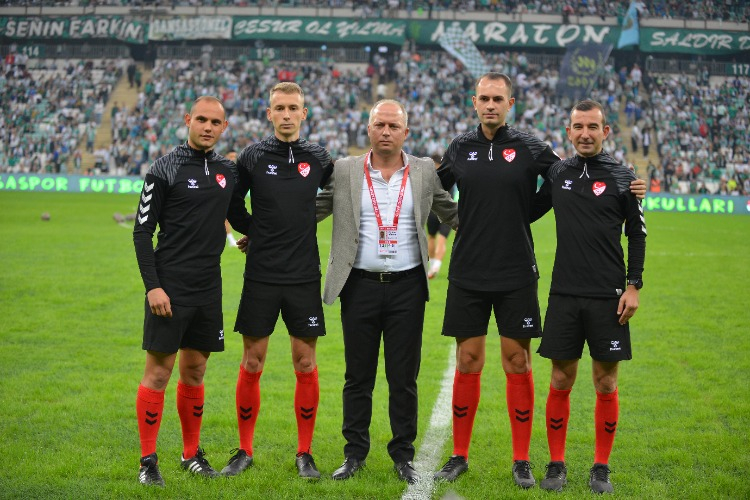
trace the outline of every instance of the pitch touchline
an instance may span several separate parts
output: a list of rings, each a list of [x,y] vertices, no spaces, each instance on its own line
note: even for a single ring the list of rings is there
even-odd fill
[[[451,423],[451,406],[453,381],[455,370],[455,345],[450,349],[448,363],[442,379],[440,392],[434,404],[428,429],[414,460],[415,466],[422,476],[422,480],[413,485],[409,485],[402,497],[403,500],[416,500],[431,499],[434,488],[432,476],[439,465],[442,456],[443,446],[449,435]]]

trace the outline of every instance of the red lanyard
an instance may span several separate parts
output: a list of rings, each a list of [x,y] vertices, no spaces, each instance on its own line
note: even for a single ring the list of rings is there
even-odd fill
[[[372,150],[365,159],[364,166],[365,179],[366,178],[371,199],[378,226],[382,228],[383,224],[375,192],[367,164],[371,164]],[[402,205],[410,166],[407,164],[404,171],[394,214],[392,225],[396,228]]]

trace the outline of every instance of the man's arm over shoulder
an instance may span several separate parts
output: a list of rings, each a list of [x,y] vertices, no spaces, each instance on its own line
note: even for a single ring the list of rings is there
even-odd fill
[[[533,165],[532,167],[537,174],[542,176],[546,179],[549,168],[561,159],[554,151],[549,144],[541,140],[534,135],[511,128],[511,134],[514,134],[528,149],[533,160]]]

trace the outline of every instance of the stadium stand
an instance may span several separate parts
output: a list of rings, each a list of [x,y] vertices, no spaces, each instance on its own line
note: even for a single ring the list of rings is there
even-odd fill
[[[433,51],[410,52],[402,50],[396,67],[396,97],[405,102],[411,117],[410,132],[406,145],[414,154],[425,156],[442,155],[454,136],[478,125],[471,103],[469,89],[473,88],[474,80],[454,58],[445,58],[443,52]],[[509,117],[515,127],[530,133],[549,143],[562,158],[574,153],[564,132],[572,102],[557,95],[558,70],[560,59],[536,54],[502,52],[495,54],[483,54],[492,70],[506,73],[513,79],[516,102],[513,117]],[[608,66],[592,96],[607,105],[609,122],[619,121],[619,104],[624,94],[623,86],[619,84],[612,67]],[[615,127],[604,147],[624,161],[628,161],[619,126]]]
[[[140,175],[143,167],[175,146],[175,138],[186,139],[183,121],[175,119],[188,111],[188,106],[197,96],[206,94],[220,96],[225,104],[230,124],[220,144],[227,149],[239,150],[271,133],[266,118],[267,95],[271,87],[279,80],[301,81],[307,91],[306,102],[309,112],[302,133],[303,137],[322,144],[336,157],[344,156],[361,128],[362,81],[366,76],[364,67],[356,66],[341,71],[324,63],[301,64],[289,63],[277,66],[265,66],[259,61],[239,61],[211,60],[206,67],[196,66],[191,60],[157,60],[150,79],[146,81],[133,106],[120,108],[114,113],[112,125],[114,138],[111,152],[121,159],[118,163],[118,169],[129,163],[128,174]],[[369,89],[370,85],[368,81],[363,84]]]
[[[0,81],[9,90],[0,107],[0,118],[5,125],[0,146],[0,164],[5,172],[55,172],[141,175],[149,162],[171,149],[185,129],[173,111],[184,111],[197,94],[216,94],[226,102],[230,126],[222,143],[228,149],[240,149],[270,132],[264,115],[269,86],[281,79],[298,80],[306,90],[310,114],[301,134],[327,147],[335,158],[361,151],[367,143],[363,125],[372,102],[381,97],[397,97],[409,108],[411,133],[405,147],[411,153],[423,156],[441,155],[454,136],[477,124],[470,100],[473,78],[458,61],[435,47],[418,47],[409,43],[385,57],[344,48],[316,49],[307,46],[278,48],[275,60],[247,60],[239,48],[213,41],[211,46],[158,44],[155,58],[136,64],[142,83],[136,89],[128,85],[127,68],[132,62],[126,45],[95,47],[79,43],[65,46],[66,58],[61,55],[61,43],[51,58],[30,60],[20,51],[4,50],[5,66]],[[713,75],[715,64],[696,70],[694,62],[687,71],[679,61],[653,61],[649,56],[641,69],[629,59],[605,66],[591,95],[605,104],[613,131],[604,148],[645,175],[662,191],[742,194],[750,191],[748,176],[748,78]],[[399,1],[350,2],[332,0],[284,1],[36,1],[3,1],[3,5],[36,8],[25,14],[44,14],[46,8],[82,8],[89,14],[99,8],[123,8],[130,13],[159,7],[176,13],[179,8],[211,6],[203,15],[219,13],[219,9],[273,8],[276,16],[293,8],[329,9],[337,15],[409,17],[450,12],[478,20],[490,12],[521,14],[622,17],[629,1]],[[491,69],[508,73],[514,79],[516,103],[513,125],[546,141],[563,157],[574,153],[564,134],[570,101],[555,92],[562,53],[503,51],[482,53]],[[722,2],[641,1],[641,17],[646,18],[748,22],[749,3],[731,0]],[[109,57],[91,58],[102,53]]]
[[[630,4],[630,0],[414,0],[372,0],[368,1],[338,0],[139,0],[135,1],[117,0],[4,0],[1,5],[24,7],[77,7],[90,8],[103,7],[158,8],[173,9],[179,7],[249,7],[292,8],[306,7],[315,8],[347,9],[359,16],[366,17],[408,17],[425,14],[430,18],[441,12],[491,12],[520,15],[527,14],[542,14],[576,16],[622,17]],[[720,2],[709,0],[686,2],[679,0],[645,0],[638,3],[643,18],[714,20],[737,22],[750,22],[750,6],[746,0],[724,0]]]
[[[220,94],[226,103],[231,125],[223,142],[228,149],[239,149],[269,133],[265,115],[267,89],[280,79],[289,78],[305,84],[310,113],[303,135],[326,146],[336,158],[366,144],[362,124],[374,99],[378,97],[366,65],[352,65],[343,72],[327,62],[264,66],[260,61],[212,61],[207,69],[197,68],[187,60],[157,60],[156,66],[129,102],[112,92],[115,85],[128,86],[124,71],[125,61],[49,60],[24,72],[15,64],[0,78],[11,90],[0,111],[8,129],[0,159],[9,172],[61,172],[82,173],[140,175],[149,162],[168,151],[184,131],[173,110],[184,112],[197,94]],[[640,166],[650,180],[657,180],[663,191],[696,192],[703,186],[711,193],[723,192],[741,194],[748,191],[748,106],[750,81],[746,78],[700,80],[682,75],[657,75],[639,93],[629,77],[623,78],[608,66],[592,96],[606,104],[613,131],[604,147],[621,160]],[[388,94],[404,101],[409,111],[411,132],[405,148],[414,154],[425,156],[441,155],[455,135],[477,125],[466,89],[470,89],[474,79],[462,69],[460,63],[435,51],[410,52],[404,48],[398,56]],[[557,71],[549,68],[536,56],[505,52],[486,55],[493,69],[509,73],[514,79],[517,102],[514,125],[548,142],[563,158],[573,153],[564,132],[569,102],[555,94]],[[629,151],[628,133],[634,123],[652,131],[651,155],[641,158],[643,150]],[[93,164],[82,156],[93,153]]]
[[[119,73],[113,61],[49,60],[38,66],[30,66],[22,55],[17,58],[11,53],[4,58],[4,72],[0,77],[0,85],[5,90],[0,106],[0,120],[4,125],[0,153],[0,162],[8,172],[27,172],[58,173],[66,170],[66,164],[71,163],[74,171],[80,171],[83,152],[93,150],[93,139],[113,87],[119,77]]]
[[[697,75],[658,75],[650,81],[646,88],[648,100],[644,103],[652,112],[644,115],[643,126],[656,131],[655,139],[658,163],[652,163],[648,173],[649,179],[656,179],[665,192],[698,193],[702,188],[713,194],[745,194],[750,193],[750,81],[747,77],[709,77],[706,73]]]

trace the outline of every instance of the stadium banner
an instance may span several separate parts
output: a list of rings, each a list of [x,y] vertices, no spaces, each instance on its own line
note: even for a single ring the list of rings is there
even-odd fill
[[[474,43],[463,36],[459,28],[455,26],[443,33],[439,41],[442,48],[460,61],[470,72],[476,80],[490,70],[484,58]]]
[[[605,43],[612,44],[616,43],[619,36],[620,28],[612,26],[598,25],[571,25],[540,23],[492,22],[462,21],[415,21],[410,23],[409,36],[418,43],[429,44],[438,43],[443,34],[449,30],[460,29],[464,36],[479,46],[494,46],[505,47],[512,46],[518,48],[529,47],[564,48],[573,43]]]
[[[454,21],[412,21],[409,25],[408,37],[419,43],[428,44],[438,43],[444,32],[453,26],[457,26],[462,30],[463,34],[479,46],[513,47],[518,48],[530,47],[563,48],[575,43],[599,43],[617,45],[623,27],[600,25],[572,25],[537,23]],[[643,52],[680,52],[707,55],[731,54],[750,50],[750,34],[742,32],[645,28],[641,26],[639,50]]]
[[[750,34],[746,32],[718,31],[683,29],[672,29],[648,28],[640,27],[640,50],[644,52],[671,52],[710,55],[728,54],[750,50]]]
[[[262,39],[267,40],[290,40],[330,42],[386,43],[401,44],[406,40],[407,21],[398,19],[386,20],[339,19],[306,17],[293,18],[287,17],[252,16],[234,16],[233,21],[232,40]]]
[[[682,195],[677,195],[661,193],[648,193],[642,203],[645,211],[673,212],[678,213],[695,213],[745,215],[750,215],[750,197],[746,196]]]
[[[596,81],[599,71],[604,67],[613,47],[609,44],[598,44],[589,43],[585,44],[573,44],[568,47],[560,66],[560,77],[557,90],[558,94],[566,96],[573,100],[577,100],[589,95],[591,89]]]
[[[118,40],[135,44],[146,44],[149,22],[122,16],[112,15],[110,16],[69,16],[56,18],[50,16],[36,17],[28,16],[12,17],[0,16],[0,37],[5,37],[17,40],[29,40],[48,39],[52,40],[89,39],[107,39]]]
[[[640,37],[639,24],[638,20],[639,14],[636,1],[631,1],[628,10],[622,22],[622,27],[616,48],[620,49],[626,46],[639,45]]]
[[[143,178],[136,176],[105,176],[59,175],[35,174],[0,174],[0,191],[37,192],[76,193],[102,193],[125,194],[139,194],[143,186]]]
[[[206,39],[305,41],[321,42],[388,43],[401,45],[408,39],[420,44],[439,45],[441,37],[449,30],[458,30],[476,45],[482,47],[547,48],[564,48],[575,43],[617,44],[623,30],[622,26],[608,25],[465,21],[425,21],[394,19],[367,20],[352,18],[258,16],[222,16],[174,17],[154,16],[149,21],[123,16],[112,15],[108,16],[0,16],[0,36],[16,40],[114,39],[136,44],[148,43],[150,33],[155,41]],[[750,51],[750,33],[712,30],[646,28],[641,26],[639,49],[643,52],[675,52],[708,55],[730,54]],[[231,23],[231,31],[227,34],[227,27]]]
[[[175,17],[151,17],[148,34],[149,41],[193,40],[232,39],[232,16],[177,16]]]

